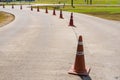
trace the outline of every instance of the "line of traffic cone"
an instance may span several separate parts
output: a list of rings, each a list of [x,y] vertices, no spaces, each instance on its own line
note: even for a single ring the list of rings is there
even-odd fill
[[[33,7],[31,5],[31,11],[33,11]]]
[[[63,19],[65,19],[63,17],[62,10],[61,8],[60,11],[60,18]]]
[[[76,56],[74,65],[72,67],[68,72],[69,74],[78,75],[89,75],[90,70],[88,67],[87,69],[85,65],[84,52],[82,38],[82,36],[79,36],[79,38],[78,43]]]
[[[46,13],[48,13],[48,10],[46,6],[45,14]]]
[[[14,9],[14,4],[12,4],[12,9]]]
[[[37,6],[37,12],[41,11],[39,10],[39,6]]]
[[[4,7],[2,8],[5,8],[5,4],[1,5]]]
[[[56,15],[55,8],[53,10],[53,15]]]
[[[73,13],[71,13],[70,21],[69,22],[69,26],[71,26],[75,27],[73,19]]]
[[[20,10],[22,10],[22,5],[20,5]]]

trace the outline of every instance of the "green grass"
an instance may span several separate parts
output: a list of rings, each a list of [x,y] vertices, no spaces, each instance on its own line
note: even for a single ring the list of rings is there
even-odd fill
[[[64,10],[74,12],[79,12],[83,13],[92,12],[107,12],[112,14],[113,13],[120,13],[120,7],[116,7],[110,6],[106,7],[104,6],[75,6],[75,8],[73,8],[70,6],[66,6],[62,9]]]
[[[116,7],[108,6],[110,7],[101,6],[97,7],[99,6],[75,6],[75,8],[72,8],[71,6],[67,6],[62,9],[65,11],[74,12],[87,14],[99,17],[112,20],[116,20],[120,21],[120,7]]]
[[[36,0],[36,3],[63,3],[70,4],[71,2],[71,0]],[[93,0],[93,4],[120,4],[120,0]],[[86,4],[85,0],[73,0],[74,2],[74,4]]]
[[[92,12],[94,13],[90,12],[89,13],[85,13],[91,15],[98,17],[105,18],[103,19],[113,20],[120,21],[120,13],[116,13],[112,14],[105,12]]]

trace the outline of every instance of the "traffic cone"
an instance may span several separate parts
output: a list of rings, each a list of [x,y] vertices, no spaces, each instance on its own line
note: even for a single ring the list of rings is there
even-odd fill
[[[12,4],[12,9],[14,9],[14,4]]]
[[[69,26],[75,26],[73,22],[73,13],[71,13],[70,22],[69,21]]]
[[[22,5],[20,5],[20,10],[22,10]]]
[[[31,5],[31,11],[33,11],[33,7]]]
[[[46,10],[45,13],[48,13],[48,10],[46,6]]]
[[[39,6],[37,6],[37,12],[39,12]]]
[[[60,18],[63,19],[64,19],[62,13],[62,9],[60,9]]]
[[[55,7],[53,10],[53,15],[56,15],[55,11]]]
[[[85,67],[85,61],[84,56],[83,47],[82,36],[79,36],[79,39],[77,48],[77,52],[75,62],[71,69],[70,69],[68,73],[70,74],[79,75],[89,75],[90,69]]]
[[[3,8],[5,8],[5,5],[3,3]]]

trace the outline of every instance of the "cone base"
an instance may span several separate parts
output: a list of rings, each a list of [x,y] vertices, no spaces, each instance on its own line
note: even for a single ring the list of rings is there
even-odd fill
[[[65,19],[62,17],[60,17],[60,19]]]
[[[75,27],[75,25],[67,25],[70,26]]]
[[[79,75],[87,75],[85,76],[89,75],[90,69],[91,68],[86,68],[86,70],[84,71],[75,71],[74,67],[72,66],[70,70],[69,69],[68,74]]]

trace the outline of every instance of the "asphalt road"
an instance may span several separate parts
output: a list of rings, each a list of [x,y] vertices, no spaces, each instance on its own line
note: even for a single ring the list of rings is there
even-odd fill
[[[2,11],[6,11],[11,13],[15,15],[15,20],[11,23],[1,28],[0,29],[0,80],[81,80],[80,76],[70,75],[66,73],[74,62],[75,52],[76,54],[77,39],[79,35],[82,35],[84,40],[85,53],[86,61],[86,66],[91,67],[91,69],[90,76],[92,80],[120,80],[120,46],[120,22],[114,21],[110,21],[103,19],[82,14],[79,14],[75,13],[74,16],[74,23],[76,27],[70,27],[68,26],[70,14],[69,12],[63,12],[64,16],[65,19],[59,19],[59,12],[57,12],[57,16],[52,16],[52,11],[49,11],[49,14],[45,14],[45,10],[40,10],[40,12],[35,11],[37,10],[30,11],[30,9],[25,7],[24,5],[23,10],[20,10],[18,6],[15,7],[15,9],[11,9],[11,7],[7,6],[4,10],[1,6],[0,9]]]

